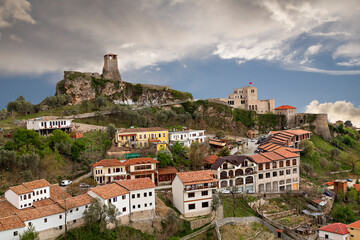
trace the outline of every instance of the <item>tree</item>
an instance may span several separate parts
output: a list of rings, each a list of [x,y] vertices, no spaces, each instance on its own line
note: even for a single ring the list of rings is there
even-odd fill
[[[304,150],[300,153],[303,155],[305,155],[311,157],[313,155],[314,151],[314,144],[309,140],[303,140],[300,145],[300,147]]]
[[[89,112],[91,107],[91,105],[89,101],[90,100],[83,100],[81,103],[81,107],[85,112]]]
[[[71,143],[71,140],[69,134],[66,133],[61,130],[57,129],[56,130],[55,129],[50,137],[48,137],[49,146],[50,146],[53,150],[56,144],[57,143],[63,142],[66,143]]]
[[[13,167],[17,165],[16,158],[16,153],[15,151],[1,150],[0,151],[0,168],[3,169],[8,170],[8,171]]]
[[[10,150],[17,150],[20,154],[31,153],[35,151],[35,152],[40,154],[41,155],[48,149],[47,145],[44,143],[46,142],[44,137],[40,137],[38,133],[37,132],[33,130],[29,130],[21,128],[18,128],[12,137],[13,141],[14,142],[8,141],[5,145],[5,149]]]
[[[221,130],[219,130],[218,132],[217,130],[215,137],[218,137],[216,138],[221,139],[225,137],[225,132]]]
[[[221,150],[217,155],[220,157],[221,156],[229,156],[230,154],[230,152],[227,146],[222,149]]]
[[[106,129],[107,134],[109,139],[112,140],[115,136],[117,130],[115,126],[113,124],[109,124]]]
[[[357,202],[359,198],[359,194],[357,190],[355,188],[351,188],[347,193],[347,198],[349,202]]]
[[[336,205],[332,212],[331,211],[331,215],[334,219],[334,221],[339,222],[346,224],[354,222],[356,220],[355,217],[354,213],[350,206],[348,206],[344,207],[340,205]]]
[[[358,156],[353,153],[351,154],[350,155],[348,160],[352,167],[352,171],[355,172],[355,168],[357,163],[358,162],[360,161]]]
[[[104,231],[108,222],[112,223],[116,225],[118,224],[118,222],[117,218],[120,214],[119,210],[112,204],[110,203],[106,204],[102,204],[98,198],[94,198],[90,201],[92,202],[88,209],[84,210],[83,216],[84,220],[87,225],[90,225],[94,223],[97,223],[99,227],[100,231]]]
[[[229,190],[232,197],[233,203],[233,217],[235,217],[236,203],[236,196],[239,190],[240,189],[236,186],[231,186],[233,187],[229,187],[228,190]]]
[[[101,108],[106,106],[107,104],[107,98],[103,96],[98,96],[95,100],[94,104],[95,110],[100,110]]]
[[[203,156],[200,147],[199,143],[194,143],[192,144],[191,144],[189,152],[189,159],[191,162],[192,166],[192,170],[196,170],[200,169],[203,164]]]
[[[350,120],[346,120],[344,123],[345,126],[348,127],[352,127],[353,125],[351,121]]]
[[[34,106],[29,102],[25,101],[25,99],[23,96],[19,96],[15,101],[7,103],[7,110],[10,112],[15,112],[19,114],[29,114],[35,112]]]
[[[162,168],[164,167],[173,165],[172,156],[170,151],[168,150],[161,150],[157,155],[157,159],[159,162],[159,167]]]
[[[216,211],[218,208],[220,204],[220,199],[218,195],[219,194],[213,194],[212,201],[212,207],[213,211]]]
[[[330,152],[331,158],[338,157],[340,155],[340,151],[336,148],[332,148]]]
[[[38,166],[40,161],[40,156],[34,153],[28,153],[30,154],[25,154],[19,157],[19,167],[20,165],[23,169],[27,169],[30,170],[33,174],[34,175],[36,174],[38,170]]]
[[[39,239],[39,233],[35,230],[35,226],[31,225],[33,226],[28,226],[28,227],[23,233],[19,235],[19,239],[22,240],[35,240]]]
[[[73,159],[74,160],[79,161],[80,153],[84,151],[85,151],[86,147],[86,146],[85,142],[81,139],[78,139],[74,141],[72,145],[71,151],[71,155]]]

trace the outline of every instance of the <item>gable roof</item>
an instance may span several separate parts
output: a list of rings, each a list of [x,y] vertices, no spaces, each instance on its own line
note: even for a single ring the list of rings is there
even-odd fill
[[[71,196],[65,191],[56,184],[54,184],[50,186],[50,199],[55,200],[53,201],[61,200],[65,198],[70,198]]]
[[[88,194],[87,193],[77,196],[66,199],[66,209],[70,209],[82,206],[89,204],[91,204],[92,197]],[[63,207],[65,210],[65,201],[63,200],[59,200],[58,202],[62,208]]]
[[[346,224],[340,223],[334,223],[320,228],[319,230],[333,233],[337,234],[342,235],[348,234],[349,232],[346,227]]]
[[[232,156],[219,157],[211,167],[211,169],[215,170],[219,168],[224,162],[228,162],[234,165],[238,166],[243,163],[245,159],[251,160],[248,156],[242,155],[230,155]]]
[[[348,227],[360,229],[360,220],[357,221],[346,226]]]
[[[129,165],[141,164],[152,163],[159,163],[158,161],[152,158],[146,157],[148,158],[135,158],[129,159],[124,162],[124,165],[128,166]]]
[[[270,162],[272,161],[261,154],[257,154],[256,155],[252,155],[248,156],[251,157],[255,163],[263,163]]]
[[[168,167],[160,168],[158,170],[158,175],[170,174],[174,174],[178,172],[178,171],[175,167],[171,166],[166,166]]]
[[[216,155],[209,155],[203,158],[204,162],[204,163],[213,164],[216,162],[219,157]]]
[[[296,109],[296,108],[289,105],[284,105],[280,106],[274,109],[277,110],[281,110],[292,109]]]
[[[37,180],[29,182],[23,183],[17,186],[9,187],[9,188],[17,194],[19,195],[23,194],[30,193],[34,190],[33,189],[41,188],[43,187],[50,186],[50,183],[44,179],[39,179],[41,180]]]
[[[3,217],[5,218],[0,218],[0,231],[3,231],[17,228],[21,228],[26,226],[24,222],[16,215],[10,215],[12,216]]]
[[[52,205],[35,208],[32,208],[20,211],[16,214],[20,217],[21,220],[26,221],[43,217],[48,216],[49,216],[64,212],[64,210],[60,205],[56,204],[52,204]]]
[[[102,160],[101,160],[91,165],[93,168],[96,167],[100,166],[107,167],[120,166],[124,166],[124,163],[116,159],[104,159]]]
[[[151,188],[155,188],[155,185],[150,178],[139,178],[137,179],[136,179],[116,181],[116,185],[117,184],[123,187],[129,191],[145,189]]]
[[[111,183],[113,184],[109,184],[96,187],[91,189],[90,191],[94,192],[96,194],[100,197],[104,199],[107,199],[123,195],[129,193],[127,190],[115,183]]]
[[[201,171],[181,172],[176,173],[179,178],[184,185],[189,185],[205,183],[217,182],[219,180],[217,180],[213,178],[213,174],[211,170],[201,170]]]

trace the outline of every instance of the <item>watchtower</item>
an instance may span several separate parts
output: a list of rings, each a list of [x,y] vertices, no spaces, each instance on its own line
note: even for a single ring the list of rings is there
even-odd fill
[[[117,58],[117,54],[107,53],[109,54],[104,55],[104,65],[102,75],[101,77],[104,79],[110,79],[122,81],[118,68]]]

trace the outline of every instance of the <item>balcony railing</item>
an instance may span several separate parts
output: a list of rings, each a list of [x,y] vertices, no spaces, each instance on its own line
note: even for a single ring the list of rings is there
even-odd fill
[[[195,185],[195,186],[193,185],[189,185],[184,188],[184,191],[198,190],[212,188],[217,188],[217,183],[211,183],[212,184],[208,184],[206,187],[205,185],[199,186]]]

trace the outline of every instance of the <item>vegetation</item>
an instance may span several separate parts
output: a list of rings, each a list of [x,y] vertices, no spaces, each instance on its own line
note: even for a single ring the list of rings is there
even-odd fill
[[[35,240],[39,239],[39,233],[36,231],[34,226],[28,226],[28,227],[23,233],[19,235],[19,239],[22,240]]]
[[[244,199],[238,196],[236,196],[233,198],[229,196],[222,195],[221,197],[222,205],[223,203],[224,218],[229,217],[239,217],[256,216],[256,215],[255,211],[250,208],[247,203]],[[235,209],[234,206],[234,204],[235,205]],[[234,203],[235,200],[235,204]]]

